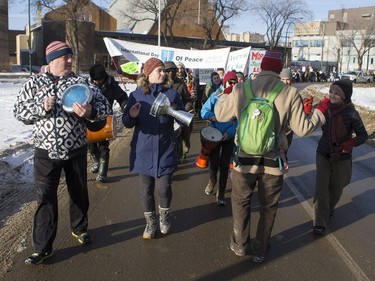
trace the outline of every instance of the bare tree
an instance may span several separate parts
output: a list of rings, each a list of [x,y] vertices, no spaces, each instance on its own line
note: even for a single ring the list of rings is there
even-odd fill
[[[125,19],[127,25],[132,29],[139,23],[149,21],[152,25],[156,22],[158,22],[159,14],[159,0],[131,0],[126,8],[122,11],[122,15]],[[178,8],[182,2],[182,0],[170,1],[165,0],[161,0],[161,19],[165,20],[164,28],[160,30],[160,32],[166,46],[173,46],[173,26],[175,19],[177,15]],[[176,5],[176,9],[172,9],[173,5]],[[167,35],[172,39],[168,40]]]
[[[72,47],[75,58],[76,72],[79,73],[80,66],[79,45],[79,27],[78,23],[85,18],[85,12],[84,7],[90,3],[90,0],[66,0],[62,1],[56,0],[33,0],[33,5],[36,6],[40,5],[45,11],[49,12],[58,10],[59,18],[63,18],[66,22],[66,31],[67,43]]]
[[[268,43],[271,49],[278,45],[280,40],[285,31],[286,37],[289,30],[290,25],[310,19],[312,15],[310,11],[306,9],[307,5],[305,1],[301,0],[257,0],[254,5],[252,10],[258,13],[263,21],[266,25],[266,34]]]
[[[200,28],[205,36],[204,48],[208,47],[213,47],[219,39],[224,25],[228,20],[243,11],[248,10],[248,5],[246,0],[193,0],[188,2],[181,0],[161,0],[161,18],[163,21],[162,28],[160,32],[166,46],[174,46],[173,38],[175,37],[173,25],[178,21],[183,21],[190,22],[190,28],[195,30]],[[158,0],[131,0],[127,8],[122,14],[126,19],[128,27],[133,27],[140,22],[149,21],[153,23],[157,22],[159,17]]]
[[[357,25],[356,29],[353,26],[346,30],[340,30],[338,33],[339,38],[341,38],[341,45],[347,49],[350,50],[354,49],[355,53],[356,53],[357,59],[358,70],[362,70],[364,58],[366,54],[370,53],[370,49],[374,47],[375,39],[375,24],[367,25]]]
[[[209,7],[205,7],[205,11],[206,15],[205,20],[203,24],[203,29],[205,30],[206,36],[204,44],[204,49],[208,46],[212,48],[216,45],[222,33],[223,28],[226,22],[242,12],[249,10],[250,7],[246,0],[216,0],[212,1],[209,1],[210,5]]]

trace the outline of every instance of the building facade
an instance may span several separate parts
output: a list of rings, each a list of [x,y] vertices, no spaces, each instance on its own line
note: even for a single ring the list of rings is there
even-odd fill
[[[360,70],[372,72],[375,68],[375,6],[372,7],[332,10],[328,12],[328,21],[318,21],[296,24],[294,27],[294,36],[292,42],[292,61],[302,61],[314,63],[314,69],[328,72],[335,72],[339,73],[351,70]]]

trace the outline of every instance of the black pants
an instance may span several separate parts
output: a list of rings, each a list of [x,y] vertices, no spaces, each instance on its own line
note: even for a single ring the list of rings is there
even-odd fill
[[[57,192],[62,170],[63,169],[65,173],[67,188],[70,198],[70,223],[71,231],[78,232],[87,231],[88,222],[87,211],[88,213],[89,202],[87,186],[87,147],[85,146],[72,154],[70,160],[53,160],[48,158],[47,151],[39,149],[35,149],[34,164],[34,168],[35,182],[38,200],[38,206],[34,216],[34,220],[32,234],[33,248],[37,252],[51,251],[53,242],[56,236],[58,221],[58,205]]]
[[[234,149],[234,140],[232,137],[231,139],[223,141],[213,150],[211,152],[209,158],[209,164],[210,180],[217,182],[217,174],[220,169],[219,184],[219,190],[225,190],[227,183],[228,176],[231,157],[233,153]]]
[[[89,143],[88,148],[89,146],[89,151],[92,156],[96,158],[97,159],[95,159],[98,163],[99,159],[109,159],[109,151],[110,153],[109,145],[109,141],[100,141],[102,142],[93,143]]]
[[[156,207],[155,190],[156,190],[158,196],[159,206],[163,208],[169,208],[172,198],[172,186],[171,188],[172,178],[173,174],[165,175],[159,178],[155,178],[144,174],[139,174],[141,204],[143,208],[144,212],[151,212],[156,210],[155,207]]]

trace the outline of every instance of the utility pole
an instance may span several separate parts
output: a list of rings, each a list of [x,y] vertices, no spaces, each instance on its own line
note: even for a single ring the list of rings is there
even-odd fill
[[[29,60],[29,72],[30,76],[32,75],[32,71],[31,56],[31,27],[30,10],[30,0],[28,0],[28,44]]]

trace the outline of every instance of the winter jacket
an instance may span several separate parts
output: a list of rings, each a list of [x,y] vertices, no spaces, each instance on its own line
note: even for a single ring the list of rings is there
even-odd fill
[[[280,117],[275,119],[275,128],[278,137],[279,147],[284,151],[288,149],[288,144],[285,132],[282,128],[289,124],[292,131],[296,134],[301,137],[311,133],[318,127],[325,123],[325,117],[319,110],[315,110],[309,119],[304,112],[302,99],[296,88],[289,86],[285,86],[274,101],[276,116]],[[282,175],[285,171],[279,167],[277,159],[278,155],[277,152],[272,151],[262,156],[254,156],[246,154],[240,150],[239,157],[241,164],[234,167],[238,172],[255,174],[264,173],[274,175]],[[241,114],[248,102],[244,88],[244,83],[240,82],[235,85],[231,94],[221,96],[215,108],[215,115],[218,121],[222,122],[231,120],[235,116],[238,120]],[[275,85],[280,79],[276,73],[271,71],[263,71],[258,74],[256,79],[252,80],[252,89],[254,96],[261,97],[266,97]],[[235,140],[238,138],[236,134]]]
[[[179,93],[181,97],[186,110],[187,111],[189,111],[193,109],[193,105],[191,97],[187,87],[184,81],[179,78],[175,77],[173,81],[173,83],[172,88],[173,88]]]
[[[202,119],[207,119],[209,120],[212,116],[216,116],[214,111],[216,105],[221,96],[223,96],[222,89],[223,91],[222,85],[218,90],[211,94],[208,100],[206,101],[201,110],[201,115]],[[237,119],[232,120],[227,122],[223,122],[215,121],[210,124],[210,126],[215,128],[219,130],[222,134],[227,133],[228,137],[228,139],[233,138],[234,138],[236,131],[236,130],[238,123]]]
[[[86,83],[85,79],[73,73],[67,76],[57,79],[48,73],[32,75],[27,82],[22,87],[18,95],[14,108],[14,115],[16,119],[23,122],[28,125],[33,123],[33,135],[35,147],[40,149],[47,150],[49,158],[64,160],[69,159],[71,154],[76,150],[87,144],[86,127],[84,119],[79,117],[73,113],[69,113],[63,110],[61,101],[64,92],[69,86],[80,83]],[[91,121],[101,119],[105,119],[110,112],[110,105],[104,96],[96,88],[91,88],[93,96],[91,101],[92,109],[91,116],[87,119]],[[47,112],[43,106],[44,99],[55,95],[55,108]]]
[[[361,145],[367,140],[368,136],[367,132],[364,126],[361,118],[356,110],[353,105],[348,105],[339,113],[341,116],[347,133],[348,139],[352,137],[353,131],[355,134],[354,140],[357,146]],[[317,153],[318,153],[327,158],[331,158],[331,146],[329,134],[331,123],[331,115],[328,110],[325,115],[327,122],[322,128],[322,135],[319,141],[317,149]],[[348,159],[352,157],[352,152],[348,153],[340,153],[340,159]]]
[[[124,109],[128,99],[128,97],[125,91],[120,87],[118,82],[116,81],[115,80],[113,76],[108,76],[105,81],[103,85],[99,86],[98,86],[90,81],[90,86],[95,87],[97,87],[100,91],[107,99],[111,106],[111,114],[113,114],[112,107],[113,109],[114,100],[118,102],[122,111]]]
[[[134,128],[133,137],[131,141],[130,162],[130,171],[137,173],[143,174],[157,178],[172,173],[177,170],[178,160],[178,140],[174,133],[174,118],[168,115],[158,115],[155,117],[150,114],[151,108],[156,98],[161,91],[166,96],[170,102],[172,108],[179,110],[184,110],[184,106],[181,98],[177,91],[171,88],[166,88],[160,84],[153,84],[151,87],[151,93],[147,95],[144,92],[143,86],[131,93],[122,118],[123,123],[126,128]],[[141,105],[139,117],[133,118],[129,115],[130,108],[138,101]]]

